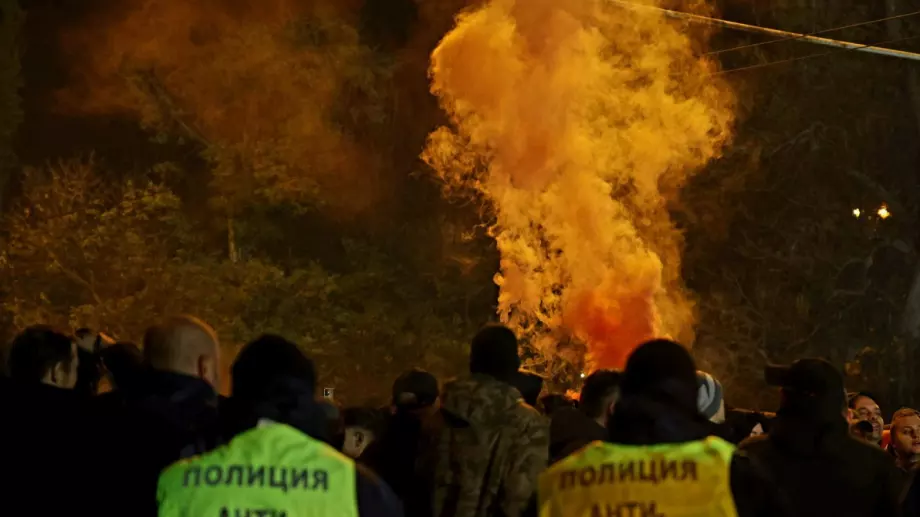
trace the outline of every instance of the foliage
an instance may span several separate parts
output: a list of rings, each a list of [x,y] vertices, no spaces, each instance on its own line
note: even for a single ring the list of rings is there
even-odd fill
[[[775,408],[776,396],[762,384],[762,366],[768,362],[784,362],[807,356],[826,357],[839,367],[851,364],[850,388],[868,388],[902,404],[919,394],[899,390],[912,376],[899,365],[908,362],[904,343],[899,337],[899,326],[917,258],[915,233],[917,197],[915,183],[917,123],[913,114],[900,108],[910,104],[902,62],[846,53],[729,74],[747,109],[732,150],[726,158],[699,177],[685,190],[679,212],[688,231],[684,276],[698,295],[699,328],[695,351],[702,365],[719,376],[730,386],[729,403]],[[732,11],[733,19],[805,33],[886,16],[885,11],[846,1],[816,10],[791,2],[771,8]],[[785,43],[723,54],[723,65],[729,69],[822,52],[821,48]],[[832,35],[853,41],[870,42],[886,40],[885,26],[877,24]],[[727,33],[721,47],[728,48],[755,42],[757,38]],[[893,216],[883,220],[876,212],[885,205]],[[857,367],[871,355],[871,367]]]
[[[16,159],[13,147],[13,140],[23,116],[20,104],[20,95],[19,91],[22,86],[22,79],[20,75],[20,54],[19,44],[20,28],[24,19],[24,15],[19,6],[18,0],[0,0],[0,111],[3,115],[0,121],[0,213],[4,209],[10,183],[15,169]]]
[[[222,253],[209,251],[198,230],[184,214],[179,198],[162,185],[129,181],[122,185],[99,181],[93,162],[65,162],[46,169],[28,169],[24,175],[24,193],[18,207],[7,219],[9,241],[1,257],[3,288],[8,294],[0,306],[19,328],[39,321],[70,328],[85,326],[105,329],[120,339],[137,339],[152,321],[167,314],[192,313],[213,324],[232,353],[236,346],[262,333],[277,333],[299,341],[320,364],[325,379],[353,396],[385,390],[386,382],[408,364],[423,364],[440,373],[454,373],[459,345],[471,333],[472,323],[451,308],[452,297],[419,288],[410,271],[395,264],[378,251],[359,242],[346,242],[352,262],[345,274],[335,274],[308,260],[295,268],[283,268],[267,259],[231,261]]]
[[[455,205],[424,179],[417,157],[427,133],[444,120],[428,89],[427,68],[431,51],[469,0],[413,0],[417,8],[386,9],[386,19],[368,12],[360,27],[345,11],[290,8],[342,2],[249,2],[146,0],[150,10],[131,9],[143,2],[124,2],[124,16],[85,21],[86,38],[64,38],[64,48],[73,52],[71,76],[92,78],[82,89],[69,84],[73,105],[95,117],[129,114],[170,145],[181,139],[209,159],[170,167],[170,190],[157,182],[164,171],[136,176],[130,184],[101,183],[83,162],[27,170],[23,198],[6,220],[11,242],[2,251],[3,309],[19,326],[37,321],[101,326],[124,338],[136,338],[149,320],[170,312],[193,311],[212,322],[227,343],[238,344],[266,330],[301,339],[342,394],[380,392],[397,372],[414,365],[449,373],[463,368],[463,346],[474,329],[493,314],[497,261],[494,244],[477,225],[488,218],[475,204]],[[839,54],[726,74],[738,92],[741,123],[727,155],[684,188],[671,207],[685,234],[683,277],[695,294],[698,323],[694,353],[700,364],[725,382],[728,403],[772,409],[777,399],[760,381],[763,365],[815,354],[849,366],[851,385],[897,395],[916,360],[916,343],[904,342],[897,329],[917,261],[917,127],[901,61],[863,54]],[[809,32],[885,17],[885,3],[721,0],[722,18],[794,31]],[[735,69],[827,51],[801,42],[782,42],[718,54],[725,69]],[[16,1],[0,0],[4,13],[0,38],[0,113],[15,113],[18,72],[7,10]],[[891,39],[885,24],[872,24],[827,35],[866,44]],[[760,37],[726,30],[717,33],[717,50],[766,41]],[[8,141],[14,117],[0,120],[0,153]],[[901,13],[920,9],[915,0],[891,0]],[[884,201],[894,215],[885,221],[871,216]],[[232,213],[235,236],[227,237],[226,214]],[[58,33],[41,33],[35,41],[57,41]],[[369,8],[393,2],[361,2]],[[48,75],[60,75],[48,59]],[[915,400],[898,394],[899,404]]]
[[[214,167],[209,170],[212,206],[232,215],[245,210],[250,203],[294,203],[352,212],[364,209],[372,201],[375,173],[381,167],[377,155],[358,144],[370,127],[382,126],[386,120],[387,83],[392,60],[383,59],[360,41],[356,27],[346,16],[320,2],[298,3],[287,0],[267,0],[257,4],[229,6],[226,2],[210,0],[192,3],[173,0],[127,1],[125,15],[106,29],[105,41],[100,41],[97,28],[72,36],[73,47],[90,55],[88,82],[64,95],[65,102],[79,110],[105,114],[129,112],[139,117],[144,126],[157,133],[158,142],[193,143]]]

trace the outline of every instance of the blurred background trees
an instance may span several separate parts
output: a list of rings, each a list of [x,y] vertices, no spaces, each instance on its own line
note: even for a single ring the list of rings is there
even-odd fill
[[[89,325],[135,341],[151,318],[170,312],[195,312],[218,328],[229,350],[260,332],[279,332],[302,343],[340,394],[357,402],[368,393],[385,393],[394,376],[414,364],[447,376],[465,370],[465,346],[473,331],[494,316],[496,252],[482,225],[488,218],[475,203],[448,202],[417,157],[429,131],[444,119],[428,90],[428,56],[465,0],[265,1],[146,2],[22,0],[25,23],[13,0],[0,0],[0,171],[13,171],[4,208],[2,267],[3,320],[7,331],[40,320],[72,327]],[[730,403],[772,409],[776,396],[760,382],[763,364],[821,355],[847,369],[852,387],[879,391],[889,403],[909,404],[920,396],[909,366],[917,364],[917,303],[908,303],[918,265],[918,171],[917,63],[849,52],[726,73],[738,91],[741,122],[727,154],[685,188],[671,208],[685,234],[684,280],[696,294],[699,322],[694,350],[701,366],[724,380]],[[724,18],[792,31],[811,32],[918,10],[917,0],[891,0],[887,3],[723,0],[718,7]],[[718,53],[726,71],[828,52],[802,42],[784,42]],[[920,17],[833,32],[827,36],[872,44],[920,34]],[[769,40],[759,35],[719,31],[712,48],[715,52]],[[919,41],[904,41],[895,47],[920,51]],[[19,104],[26,114],[17,134]]]
[[[19,94],[23,82],[20,71],[21,31],[24,15],[17,0],[1,0],[0,5],[0,111],[3,115],[0,119],[0,213],[4,210],[9,194],[9,189],[14,179],[18,163],[14,147],[14,139],[23,116]]]
[[[844,51],[820,57],[729,73],[745,108],[736,141],[726,156],[685,191],[679,213],[688,231],[685,278],[700,297],[700,322],[696,351],[703,365],[724,377],[747,404],[766,404],[774,395],[759,382],[763,363],[789,361],[801,356],[824,356],[849,371],[851,388],[876,390],[886,402],[906,404],[918,395],[910,366],[916,364],[916,338],[902,331],[904,319],[917,318],[905,306],[917,263],[918,157],[918,121],[908,75],[915,72],[918,63]],[[893,10],[883,3],[775,1],[760,3],[726,1],[722,7],[728,19],[798,32],[813,32],[916,11],[920,5],[910,0],[900,0]],[[729,70],[825,53],[831,49],[797,42],[787,42],[719,53],[724,67]],[[892,34],[890,24],[880,23],[830,33],[825,36],[869,44],[920,34],[920,20],[914,17],[903,20],[903,34]],[[769,40],[756,35],[722,33],[715,51]],[[918,51],[918,41],[904,41],[892,47]]]

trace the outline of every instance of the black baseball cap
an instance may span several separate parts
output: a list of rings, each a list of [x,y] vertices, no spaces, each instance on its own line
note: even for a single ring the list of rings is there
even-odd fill
[[[429,372],[419,369],[413,369],[404,373],[397,378],[393,386],[393,405],[403,409],[418,409],[430,406],[435,403],[439,395],[438,379]]]
[[[818,396],[825,396],[844,397],[844,378],[832,364],[825,360],[816,358],[804,358],[796,361],[790,365],[770,365],[765,368],[765,380],[770,385],[780,387],[800,393]]]

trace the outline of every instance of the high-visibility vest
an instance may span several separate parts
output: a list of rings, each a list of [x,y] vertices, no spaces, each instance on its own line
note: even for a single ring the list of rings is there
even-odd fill
[[[704,440],[682,443],[641,446],[595,442],[552,466],[541,475],[539,483],[539,517],[738,517],[730,486],[730,466],[735,447],[720,438],[710,437]]]
[[[166,469],[160,476],[158,488],[159,517],[358,517],[356,485],[356,471],[354,462],[327,445],[285,424],[270,422],[249,430],[235,437],[230,443],[204,455],[179,462]]]

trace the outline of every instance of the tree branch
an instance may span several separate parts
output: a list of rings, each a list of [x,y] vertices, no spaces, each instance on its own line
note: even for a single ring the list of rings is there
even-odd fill
[[[93,284],[80,276],[75,272],[65,267],[57,255],[57,254],[50,250],[46,250],[49,256],[60,270],[66,276],[75,282],[85,287],[90,293],[97,304],[101,305],[103,302],[100,296],[96,292]]]
[[[153,69],[138,71],[131,75],[140,90],[145,94],[156,104],[162,120],[170,122],[179,127],[185,137],[205,147],[210,147],[211,143],[193,123],[184,120],[183,112],[174,96],[169,92],[159,79]]]

